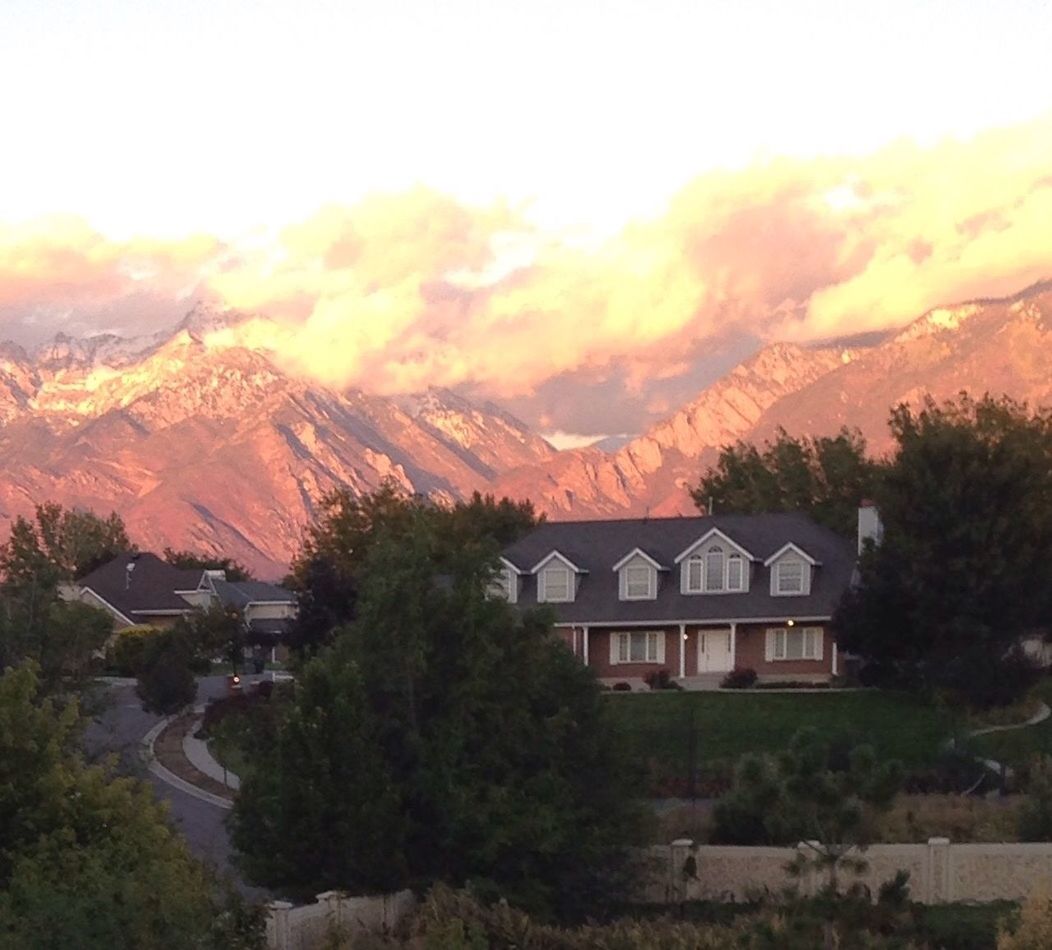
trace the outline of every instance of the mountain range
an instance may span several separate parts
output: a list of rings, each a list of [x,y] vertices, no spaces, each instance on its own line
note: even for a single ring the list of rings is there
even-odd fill
[[[209,346],[209,336],[243,317],[198,307],[170,332],[130,339],[107,334],[77,340],[63,335],[31,351],[0,343],[0,520],[7,521],[45,500],[121,513],[133,538],[145,549],[172,547],[231,555],[267,578],[284,572],[322,495],[341,484],[365,493],[390,477],[409,489],[447,501],[479,490],[533,500],[538,509],[555,519],[692,513],[688,491],[724,444],[740,439],[763,441],[782,427],[791,433],[826,434],[847,425],[859,428],[877,453],[888,448],[887,418],[891,405],[966,391],[1005,393],[1037,405],[1052,402],[1052,281],[1005,299],[975,301],[930,311],[899,331],[875,339],[808,347],[786,343],[768,345],[698,394],[693,401],[626,444],[558,452],[521,422],[494,404],[474,404],[443,388],[394,398],[331,388],[285,371],[269,352],[236,345]]]

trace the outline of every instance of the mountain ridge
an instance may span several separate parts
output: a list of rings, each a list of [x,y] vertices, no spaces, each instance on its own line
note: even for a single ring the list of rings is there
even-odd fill
[[[447,502],[478,490],[533,501],[539,511],[555,519],[686,515],[696,512],[688,491],[726,443],[769,440],[781,427],[793,434],[833,434],[844,424],[861,430],[875,453],[888,449],[887,417],[893,404],[954,397],[959,391],[1004,393],[1037,404],[1052,403],[1052,281],[1041,282],[1012,295],[934,308],[894,332],[811,345],[772,342],[699,392],[690,402],[625,443],[557,451],[521,421],[494,403],[476,403],[442,387],[391,397],[332,388],[284,370],[271,351],[238,345],[236,332],[214,346],[214,335],[255,317],[197,306],[169,332],[127,339],[108,333],[82,339],[62,335],[29,351],[12,343],[0,345],[0,521],[32,512],[34,504],[48,500],[122,514],[134,539],[145,548],[187,548],[235,557],[265,576],[278,577],[292,558],[321,498],[339,485],[361,494],[387,480]]]

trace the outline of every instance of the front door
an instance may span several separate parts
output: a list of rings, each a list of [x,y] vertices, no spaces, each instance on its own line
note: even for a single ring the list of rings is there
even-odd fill
[[[721,672],[730,672],[733,668],[733,659],[731,637],[731,632],[728,628],[717,630],[703,630],[699,632],[698,665],[698,673]]]

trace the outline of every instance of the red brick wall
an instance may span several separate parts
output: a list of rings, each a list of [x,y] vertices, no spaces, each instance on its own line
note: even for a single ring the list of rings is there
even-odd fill
[[[610,644],[611,630],[600,628],[589,628],[589,665],[600,678],[640,678],[663,668],[668,669],[672,677],[678,676],[678,628],[665,628],[665,664],[653,663],[610,663]],[[638,628],[653,631],[660,628]]]
[[[736,642],[736,665],[740,668],[753,668],[758,674],[769,676],[789,677],[800,674],[828,674],[832,672],[832,660],[834,645],[833,637],[828,630],[824,628],[823,639],[823,651],[821,660],[789,660],[767,661],[765,657],[766,631],[777,627],[776,623],[762,625],[739,625],[737,629]],[[807,624],[808,627],[822,627],[822,624]]]
[[[824,629],[823,658],[819,661],[808,660],[766,661],[765,656],[765,641],[767,628],[776,628],[776,624],[738,625],[736,635],[736,666],[752,668],[760,675],[790,678],[795,675],[828,674],[832,672],[833,639],[829,631]],[[665,664],[649,663],[610,664],[610,637],[615,630],[593,627],[589,629],[589,665],[600,678],[616,679],[641,678],[664,667],[674,677],[680,676],[680,631],[677,624],[662,628],[637,628],[653,630],[663,629],[665,634]],[[687,677],[698,675],[698,653],[699,631],[703,629],[726,629],[726,625],[703,627],[694,625],[686,627],[687,638],[684,644],[684,672]],[[556,634],[571,650],[573,646],[573,631],[568,628],[556,628]],[[579,627],[577,635],[577,656],[583,660],[583,632]],[[806,624],[821,627],[821,624]]]

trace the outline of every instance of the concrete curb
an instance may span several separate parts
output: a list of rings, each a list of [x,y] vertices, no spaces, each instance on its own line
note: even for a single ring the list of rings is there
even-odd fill
[[[154,749],[157,738],[176,716],[170,716],[163,719],[148,731],[142,740],[140,754],[150,772],[168,785],[197,799],[225,810],[233,809],[232,802],[199,788],[176,775],[163,766],[156,758]]]
[[[217,761],[211,753],[206,742],[196,738],[195,734],[202,725],[203,719],[199,716],[194,721],[184,737],[183,742],[183,752],[190,763],[199,771],[216,781],[235,791],[240,789],[240,778]],[[195,708],[195,713],[201,712]]]

